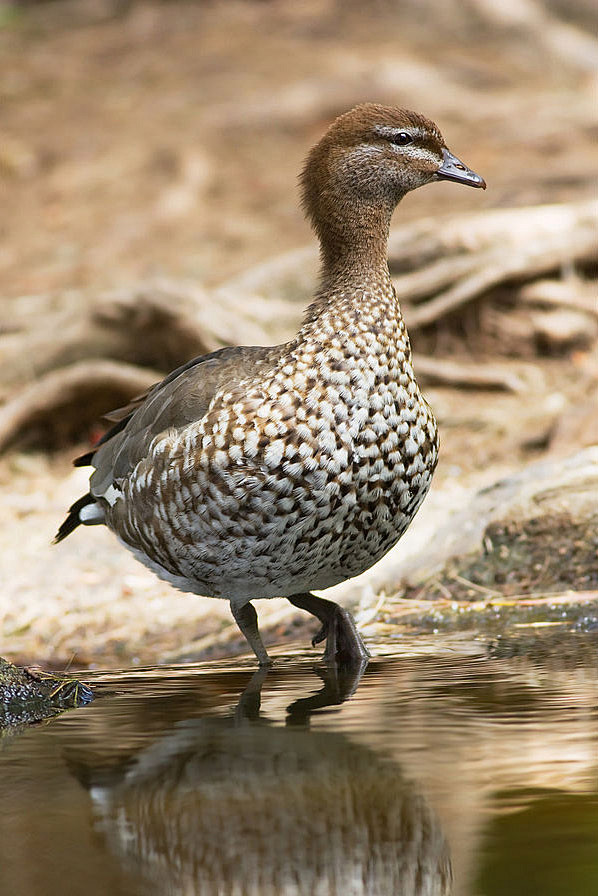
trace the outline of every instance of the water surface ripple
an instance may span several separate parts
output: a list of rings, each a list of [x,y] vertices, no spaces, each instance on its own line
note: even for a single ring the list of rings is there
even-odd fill
[[[201,894],[207,896],[525,896],[570,896],[598,892],[598,668],[590,663],[559,662],[559,657],[500,656],[474,641],[421,639],[401,645],[401,654],[373,659],[365,670],[329,671],[302,654],[283,655],[268,673],[239,662],[89,674],[97,699],[90,705],[33,728],[3,737],[0,753],[0,893],[5,896]]]

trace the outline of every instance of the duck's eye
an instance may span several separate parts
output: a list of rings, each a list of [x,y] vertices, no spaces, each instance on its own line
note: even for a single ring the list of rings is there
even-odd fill
[[[391,143],[401,146],[405,146],[412,143],[413,139],[412,135],[407,132],[399,132],[392,135],[389,139]]]

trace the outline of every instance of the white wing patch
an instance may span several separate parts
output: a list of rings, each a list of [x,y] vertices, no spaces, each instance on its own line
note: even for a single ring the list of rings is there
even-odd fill
[[[113,485],[115,484],[111,484],[105,491],[102,496],[108,503],[112,508],[115,504],[115,502],[123,497],[122,492]],[[88,505],[91,506],[98,506],[96,505]]]

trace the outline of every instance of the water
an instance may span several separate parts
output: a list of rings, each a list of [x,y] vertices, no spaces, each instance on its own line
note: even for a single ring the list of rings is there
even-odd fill
[[[0,741],[0,893],[4,896],[200,894],[204,896],[438,896],[581,896],[598,893],[598,665],[568,650],[543,658],[490,653],[483,643],[456,635],[405,640],[393,655],[374,659],[363,673],[331,674],[303,655],[281,657],[272,671],[256,673],[249,663],[170,667],[88,676],[98,695],[92,704]]]

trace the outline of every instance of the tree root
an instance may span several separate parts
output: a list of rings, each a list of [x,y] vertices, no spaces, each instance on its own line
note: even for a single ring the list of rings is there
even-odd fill
[[[159,379],[161,375],[157,372],[118,362],[104,360],[77,363],[46,374],[35,382],[24,387],[9,401],[0,408],[0,451],[16,443],[30,443],[35,438],[36,443],[45,442],[52,446],[57,442],[81,437],[86,427],[91,426],[109,409],[123,403],[133,395],[142,392]]]
[[[35,437],[38,444],[50,445],[82,436],[86,428],[112,408],[127,401],[169,371],[192,357],[229,344],[266,344],[287,339],[300,323],[305,304],[316,287],[317,251],[301,249],[270,259],[208,292],[194,283],[165,280],[102,296],[81,306],[81,295],[28,297],[13,304],[15,313],[0,332],[0,396],[8,399],[0,411],[0,448]],[[574,272],[594,270],[598,259],[595,231],[596,201],[472,213],[443,221],[428,219],[393,232],[389,246],[389,264],[410,331],[416,334],[442,324],[482,298],[487,299],[476,325],[514,353],[544,350],[555,354],[596,341],[598,312],[590,287]],[[522,392],[529,386],[530,365],[461,363],[416,352],[416,371],[423,381],[454,386]],[[500,290],[501,302],[488,302],[488,293]],[[510,301],[504,304],[505,289]]]

